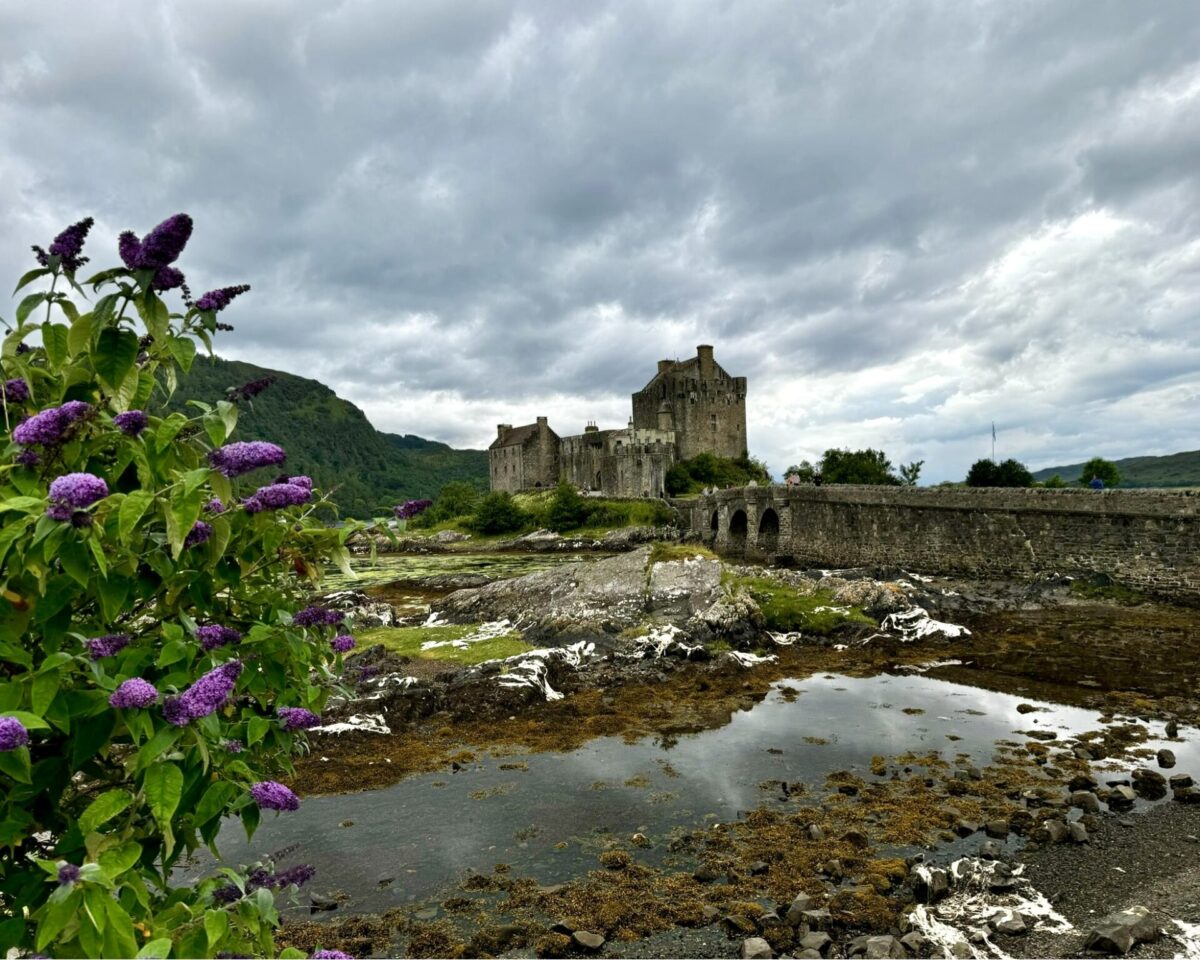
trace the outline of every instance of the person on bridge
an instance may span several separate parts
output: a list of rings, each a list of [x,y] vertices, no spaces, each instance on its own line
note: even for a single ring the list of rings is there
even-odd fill
[[[1093,476],[1089,484],[1091,489],[1102,490],[1105,488],[1104,480],[1097,476]]]

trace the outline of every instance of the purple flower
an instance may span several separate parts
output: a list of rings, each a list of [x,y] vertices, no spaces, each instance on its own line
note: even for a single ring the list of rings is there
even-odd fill
[[[203,650],[207,651],[231,644],[241,642],[242,634],[237,630],[221,625],[207,625],[196,628],[196,637],[199,641]]]
[[[344,618],[344,613],[317,605],[311,605],[294,614],[293,623],[303,627],[326,625],[332,626],[340,623]]]
[[[29,744],[29,736],[28,732],[22,723],[14,717],[0,716],[0,752],[11,751]]]
[[[119,252],[129,269],[152,269],[157,270],[174,262],[182,252],[192,232],[193,222],[188,215],[179,213],[158,224],[139,244],[133,233],[122,234],[119,240]]]
[[[16,463],[28,467],[33,467],[40,463],[41,458],[36,451],[29,449],[23,449],[14,458]]]
[[[244,744],[239,740],[228,739],[224,741],[223,744],[224,749],[229,753],[234,754],[238,754],[242,752],[244,748]]]
[[[249,284],[239,285],[216,289],[203,294],[195,303],[196,310],[219,312],[229,305],[234,298],[250,290]]]
[[[320,718],[313,712],[304,708],[292,707],[282,707],[276,710],[283,723],[284,730],[290,730],[307,729],[320,724]]]
[[[152,288],[160,293],[184,286],[185,281],[185,275],[175,267],[163,266],[158,269],[151,283]]]
[[[356,644],[355,638],[351,635],[343,634],[334,637],[331,643],[332,649],[338,653],[345,653],[353,649]]]
[[[272,879],[272,886],[279,888],[293,885],[299,887],[310,881],[316,873],[315,867],[309,864],[299,864],[285,870],[277,872]]]
[[[14,378],[6,381],[4,385],[4,398],[7,403],[22,403],[29,399],[29,389],[27,384],[23,378]]]
[[[210,452],[208,458],[211,466],[227,477],[236,477],[262,467],[281,464],[286,460],[286,452],[275,444],[264,441],[238,441],[224,446]]]
[[[88,217],[64,229],[50,245],[48,252],[36,246],[33,249],[41,266],[49,266],[49,256],[59,256],[63,271],[72,274],[89,259],[80,256],[87,235],[94,223],[93,218]]]
[[[92,660],[97,660],[117,654],[131,642],[129,634],[114,634],[86,640],[85,645]]]
[[[218,497],[214,497],[206,503],[204,509],[208,512],[214,514],[221,514],[225,512],[226,508],[223,502]]]
[[[158,700],[158,691],[152,684],[141,678],[131,678],[120,684],[108,700],[111,707],[118,708],[145,708],[153,705]]]
[[[277,377],[271,375],[251,381],[240,386],[227,388],[226,393],[227,399],[234,402],[251,400],[277,381]]]
[[[227,702],[243,669],[243,663],[233,659],[206,673],[179,696],[165,701],[163,707],[165,717],[171,725],[182,726],[193,720],[212,714]]]
[[[281,811],[296,811],[301,803],[294,793],[287,787],[275,781],[264,781],[252,785],[250,792],[252,797],[260,808]]]
[[[135,437],[141,434],[148,425],[148,416],[141,410],[131,410],[114,416],[114,423],[120,431],[129,436]]]
[[[141,246],[140,242],[135,234],[131,231],[123,231],[118,238],[118,252],[126,267],[131,270],[136,269]]]
[[[305,475],[291,476],[276,483],[285,483],[291,485],[296,486],[311,492],[313,485],[311,478]]]
[[[269,510],[277,510],[308,503],[311,499],[311,490],[301,485],[288,482],[260,487],[253,496],[243,501],[243,507],[247,513],[253,514]]]
[[[25,445],[53,446],[62,441],[68,428],[74,423],[91,413],[92,409],[90,404],[80,401],[70,401],[57,408],[49,408],[31,416],[16,427],[12,433],[12,438],[15,442]]]
[[[58,883],[63,886],[69,885],[78,881],[80,877],[80,870],[79,866],[69,863],[64,863],[58,870],[57,875]]]
[[[215,903],[226,905],[231,904],[241,899],[243,895],[242,891],[234,884],[228,884],[215,890],[212,895]]]
[[[73,473],[58,477],[51,484],[49,490],[50,499],[78,509],[85,508],[108,495],[108,488],[104,480],[89,473]]]
[[[394,514],[399,519],[405,520],[416,516],[421,513],[432,505],[432,501],[427,499],[420,500],[411,500],[394,508]]]
[[[352,956],[341,951],[330,949],[318,949],[309,955],[310,960],[356,960]]]
[[[208,541],[212,534],[213,530],[212,526],[206,522],[197,520],[194,525],[185,538],[183,546],[185,550],[202,544]]]

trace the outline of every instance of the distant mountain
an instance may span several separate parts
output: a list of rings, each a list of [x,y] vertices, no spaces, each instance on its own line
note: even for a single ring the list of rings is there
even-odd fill
[[[188,375],[182,377],[170,406],[183,411],[187,400],[194,399],[212,403],[226,398],[226,389],[273,375],[278,380],[249,403],[241,403],[236,439],[267,440],[281,445],[288,453],[287,472],[310,475],[323,491],[338,487],[334,497],[343,515],[363,518],[388,514],[394,505],[407,499],[432,498],[446,482],[466,481],[486,490],[488,475],[486,451],[453,449],[446,444],[412,435],[387,434],[376,430],[358,408],[318,381],[237,361],[198,357]]]
[[[1120,487],[1183,487],[1200,486],[1200,450],[1161,456],[1146,456],[1121,459],[1114,461],[1121,475]],[[1072,484],[1080,478],[1083,462],[1070,465],[1047,468],[1033,472],[1034,479],[1044,480],[1056,474]]]

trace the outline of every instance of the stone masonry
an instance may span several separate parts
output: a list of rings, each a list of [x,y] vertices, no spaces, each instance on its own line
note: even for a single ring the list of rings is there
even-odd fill
[[[499,425],[497,437],[488,449],[491,490],[516,492],[549,488],[565,479],[585,490],[620,497],[663,497],[667,472],[675,462],[706,452],[733,459],[746,454],[746,377],[731,377],[714,359],[712,346],[700,345],[696,356],[684,361],[662,360],[649,384],[632,396],[632,416],[626,428],[602,430],[589,423],[582,434],[561,438],[549,427],[546,416],[527,426]]]
[[[1109,574],[1114,581],[1147,593],[1200,603],[1200,495],[1192,491],[963,488],[908,488],[848,485],[815,487],[764,486],[725,490],[694,499],[672,501],[686,528],[725,554],[775,560],[810,567],[898,566],[919,572],[985,576],[1017,576]]]

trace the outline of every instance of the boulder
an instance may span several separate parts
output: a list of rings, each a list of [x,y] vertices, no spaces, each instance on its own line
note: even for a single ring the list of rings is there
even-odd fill
[[[1157,926],[1149,916],[1149,910],[1141,905],[1109,915],[1091,928],[1086,937],[1083,949],[1118,955],[1123,955],[1129,952],[1135,944],[1155,941],[1158,936]]]
[[[744,940],[741,947],[740,956],[743,960],[772,960],[775,955],[769,943],[761,937],[751,937]]]
[[[1060,843],[1066,840],[1070,835],[1067,825],[1063,821],[1057,820],[1048,820],[1044,822],[1043,827],[1046,832],[1049,842],[1054,843]]]
[[[791,925],[796,926],[804,922],[804,914],[808,911],[815,909],[813,898],[808,894],[802,892],[796,896],[786,912],[786,919]]]
[[[436,542],[441,543],[452,543],[468,541],[472,538],[469,534],[452,530],[441,530],[431,538]]]
[[[1028,933],[1028,927],[1025,920],[1021,914],[1014,910],[1002,910],[990,920],[991,925],[996,932],[1008,936],[1022,936]]]
[[[865,948],[861,955],[867,960],[887,960],[887,958],[903,958],[907,956],[904,947],[896,937],[889,935],[869,936],[866,941]]]
[[[1187,774],[1174,774],[1169,779],[1169,785],[1172,790],[1177,790],[1194,786],[1193,778]]]
[[[1166,769],[1173,768],[1176,763],[1176,758],[1174,752],[1168,749],[1159,749],[1156,755],[1157,762],[1160,767]]]
[[[1118,785],[1113,788],[1108,799],[1108,804],[1111,809],[1127,809],[1133,806],[1136,800],[1136,794],[1131,787],[1123,785]]]
[[[394,608],[388,603],[374,599],[357,590],[343,590],[328,594],[322,598],[321,604],[344,613],[346,629],[362,629],[395,626],[397,619]]]
[[[947,873],[944,869],[919,866],[911,872],[914,879],[914,892],[918,900],[927,903],[933,903],[945,896],[949,893],[949,878]]]
[[[1077,790],[1070,793],[1070,802],[1071,806],[1077,807],[1088,813],[1099,813],[1101,809],[1100,801],[1096,794],[1090,790]]]
[[[1003,839],[1007,837],[1009,833],[1009,822],[1002,820],[993,820],[987,822],[984,829],[988,836],[999,839]]]
[[[815,931],[807,934],[800,939],[799,944],[800,949],[817,951],[817,954],[822,954],[828,948],[832,941],[829,935],[822,931]]]
[[[1089,834],[1086,826],[1082,822],[1076,821],[1068,823],[1068,828],[1071,841],[1078,844],[1086,843],[1090,842]]]

